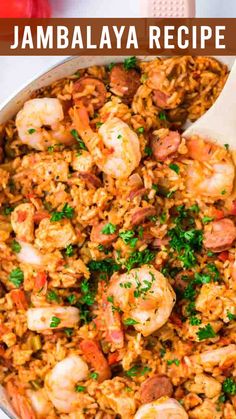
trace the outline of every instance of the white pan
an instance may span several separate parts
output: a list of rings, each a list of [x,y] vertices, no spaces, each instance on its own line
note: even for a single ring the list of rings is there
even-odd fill
[[[122,56],[116,57],[107,56],[99,57],[83,56],[85,57],[76,57],[68,58],[50,69],[44,73],[35,78],[33,78],[24,85],[19,91],[6,101],[4,102],[0,108],[0,124],[4,123],[9,119],[13,118],[22,106],[26,100],[30,98],[31,94],[37,89],[44,87],[61,78],[71,75],[81,68],[84,68],[95,65],[106,65],[112,62],[122,62],[126,57]],[[17,419],[6,397],[4,389],[0,386],[0,419],[6,418]],[[230,57],[216,57],[231,68],[235,58],[234,56]],[[153,57],[138,56],[137,59],[148,60],[152,60]]]

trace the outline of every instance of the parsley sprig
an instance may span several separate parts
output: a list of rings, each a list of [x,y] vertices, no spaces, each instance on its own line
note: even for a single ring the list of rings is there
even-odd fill
[[[60,221],[63,219],[69,219],[73,218],[74,214],[74,209],[66,203],[63,207],[61,211],[57,211],[53,212],[51,217],[50,220],[52,222]]]

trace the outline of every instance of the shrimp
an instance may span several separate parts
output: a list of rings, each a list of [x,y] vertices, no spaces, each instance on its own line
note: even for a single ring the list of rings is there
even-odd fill
[[[10,400],[15,411],[19,417],[21,419],[36,419],[36,416],[33,410],[29,401],[25,395],[21,394],[17,386],[10,381],[7,382],[6,388],[7,394]]]
[[[150,403],[142,405],[135,414],[134,419],[146,419],[150,418],[157,419],[188,419],[188,415],[182,406],[175,399],[171,398],[162,397],[162,398]]]
[[[176,299],[175,293],[165,277],[153,267],[148,265],[145,265],[140,268],[133,269],[128,273],[120,275],[116,273],[111,279],[107,293],[113,303],[114,307],[119,307],[123,312],[123,320],[125,324],[125,319],[131,318],[135,321],[134,328],[145,336],[149,335],[164,325],[167,321],[170,315]]]
[[[204,367],[210,367],[218,365],[220,366],[227,365],[231,365],[235,363],[236,357],[236,345],[234,344],[230,344],[230,345],[216,349],[203,352],[197,355],[194,355],[189,358],[194,366],[196,363],[200,363]]]
[[[197,137],[194,137],[187,142],[187,146],[189,155],[193,160],[189,166],[187,172],[187,191],[204,197],[208,197],[218,199],[226,199],[232,193],[235,175],[235,168],[231,157],[227,151],[213,143],[207,142]]]
[[[77,410],[78,408],[85,407],[91,399],[90,397],[76,391],[75,388],[78,382],[86,380],[88,377],[89,370],[87,365],[79,355],[70,355],[57,363],[51,371],[45,376],[45,390],[51,402],[58,411],[62,413],[69,413]]]
[[[16,125],[20,139],[23,143],[37,150],[47,150],[48,147],[56,143],[69,143],[73,140],[73,136],[71,135],[69,127],[61,123],[64,118],[63,106],[57,98],[38,98],[36,99],[32,99],[26,102],[23,107],[18,113],[16,117]],[[45,129],[49,126],[50,130]]]
[[[112,117],[102,124],[97,133],[92,130],[89,124],[89,119],[87,110],[83,107],[82,108],[74,109],[74,120],[77,131],[82,138],[100,170],[114,178],[128,178],[135,168],[138,167],[141,157],[139,140],[137,134],[124,122],[120,118]]]
[[[39,266],[43,265],[44,257],[39,251],[39,250],[35,248],[32,244],[24,242],[25,241],[18,240],[18,244],[19,243],[21,247],[19,253],[15,254],[19,262],[26,263],[33,265],[37,265]]]
[[[78,324],[79,320],[79,310],[75,307],[49,306],[51,307],[32,308],[28,309],[26,314],[27,320],[28,329],[33,331],[42,332],[47,330],[51,330],[58,329],[66,327],[74,327]]]
[[[36,391],[30,390],[26,391],[27,396],[29,399],[34,410],[39,418],[45,418],[49,413],[53,407],[49,399],[45,390],[46,389],[40,389]]]

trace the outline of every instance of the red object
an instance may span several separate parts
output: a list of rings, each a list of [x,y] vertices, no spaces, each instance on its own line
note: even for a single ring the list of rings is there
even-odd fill
[[[34,290],[37,292],[39,292],[43,289],[47,282],[47,274],[44,272],[38,272],[35,278],[34,283]]]
[[[25,310],[28,308],[28,305],[24,291],[19,289],[15,289],[11,291],[11,296],[12,300],[18,309]]]
[[[224,251],[222,252],[218,255],[218,259],[223,262],[224,262],[229,259],[229,253],[228,251]]]
[[[223,218],[224,218],[224,211],[216,208],[213,208],[212,213],[214,217],[215,220],[219,220]]]
[[[37,18],[47,18],[51,16],[51,8],[48,0],[6,0],[8,1],[2,0],[0,3],[0,18],[30,18],[32,17]]]

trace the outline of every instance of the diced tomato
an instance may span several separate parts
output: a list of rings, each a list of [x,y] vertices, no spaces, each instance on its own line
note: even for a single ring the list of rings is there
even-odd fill
[[[20,211],[20,209],[17,213],[17,218],[19,223],[24,222],[26,220],[27,216],[27,212],[25,211]]]
[[[46,218],[50,218],[50,216],[48,212],[47,211],[43,211],[43,210],[41,211],[37,211],[34,215],[34,221],[36,224],[41,222],[42,220]]]
[[[120,352],[116,351],[112,353],[109,353],[108,357],[108,361],[109,365],[111,365],[116,364],[119,360],[119,353]]]
[[[23,290],[19,289],[15,289],[11,291],[11,296],[12,300],[16,306],[18,310],[25,310],[28,308],[28,304],[26,298],[25,293]]]
[[[224,251],[218,254],[218,259],[223,262],[224,262],[229,259],[229,253],[228,251]]]
[[[38,272],[35,278],[34,283],[34,291],[39,292],[44,288],[47,283],[47,276],[46,272]]]
[[[215,220],[219,220],[223,218],[224,218],[225,215],[223,210],[217,209],[218,208],[213,208],[212,210],[212,214]]]

